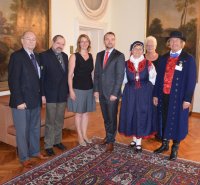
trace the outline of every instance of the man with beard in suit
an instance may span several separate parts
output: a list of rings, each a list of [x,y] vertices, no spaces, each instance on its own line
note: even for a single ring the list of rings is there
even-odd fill
[[[40,54],[40,58],[42,65],[42,100],[45,105],[46,102],[46,110],[45,131],[45,135],[44,139],[45,143],[45,148],[47,155],[51,156],[56,154],[54,153],[53,146],[63,151],[67,149],[62,143],[62,130],[64,122],[64,116],[65,112],[68,93],[68,80],[67,76],[68,70],[68,56],[63,51],[65,44],[65,38],[61,35],[55,35],[52,40],[52,47],[46,51]]]
[[[104,36],[104,43],[106,49],[102,51],[97,54],[95,67],[94,78],[94,96],[99,99],[102,113],[104,120],[105,129],[106,133],[106,136],[100,144],[106,144],[106,152],[112,152],[114,149],[114,145],[117,127],[117,116],[119,100],[121,93],[121,87],[123,80],[124,76],[125,64],[125,59],[124,54],[115,49],[115,34],[112,32],[107,32]]]

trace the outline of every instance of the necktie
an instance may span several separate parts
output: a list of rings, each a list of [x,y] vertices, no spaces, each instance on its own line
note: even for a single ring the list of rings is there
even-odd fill
[[[106,53],[103,64],[103,66],[104,68],[106,64],[109,57],[109,51],[106,51]]]
[[[35,56],[32,52],[30,55],[31,59],[31,61],[38,75],[38,73],[37,62],[35,58]]]
[[[177,53],[170,53],[170,57],[172,58],[176,58],[180,55]]]
[[[62,54],[57,54],[57,56],[56,54],[57,58],[59,61],[64,71],[65,71],[65,63],[64,65],[63,59],[61,55]]]

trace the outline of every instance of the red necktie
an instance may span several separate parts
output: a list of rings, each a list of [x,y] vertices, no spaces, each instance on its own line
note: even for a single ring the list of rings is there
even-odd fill
[[[103,64],[103,66],[104,68],[106,64],[109,57],[109,51],[106,51],[106,53]]]

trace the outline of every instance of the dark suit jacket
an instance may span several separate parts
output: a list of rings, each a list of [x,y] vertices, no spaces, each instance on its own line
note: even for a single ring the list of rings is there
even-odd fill
[[[26,103],[27,108],[30,109],[35,108],[41,103],[40,82],[38,75],[35,69],[27,52],[22,48],[22,49],[18,50],[11,54],[9,63],[8,68],[8,82],[11,94],[10,97],[10,107],[15,108],[19,105],[23,103]],[[35,53],[34,53],[39,66],[40,66],[39,60],[39,56]]]
[[[48,49],[47,51],[41,53],[40,55],[40,59],[42,67],[42,95],[46,97],[46,98],[47,103],[53,103],[66,102],[69,91],[68,88],[68,56],[63,51],[62,54],[65,65],[65,72],[63,69],[60,63],[52,49]]]
[[[115,49],[111,52],[106,65],[103,69],[103,62],[104,58],[105,50],[98,53],[96,59],[95,69],[94,76],[94,92],[99,92],[100,97],[101,96],[104,95],[108,100],[110,97],[110,95],[113,95],[119,98],[121,94],[121,86],[123,81],[125,68],[125,59],[124,54]]]

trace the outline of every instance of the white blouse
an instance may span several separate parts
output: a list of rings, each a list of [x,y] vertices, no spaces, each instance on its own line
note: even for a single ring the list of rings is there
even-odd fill
[[[156,76],[157,74],[155,68],[155,67],[152,63],[151,67],[150,65],[148,69],[149,73],[149,80],[154,86],[155,84]],[[144,60],[144,56],[142,55],[138,58],[135,59],[132,54],[130,57],[130,60],[133,64],[136,70],[138,70],[139,63],[143,60]],[[126,69],[125,68],[125,73],[123,83],[124,84],[128,82],[126,73]]]

